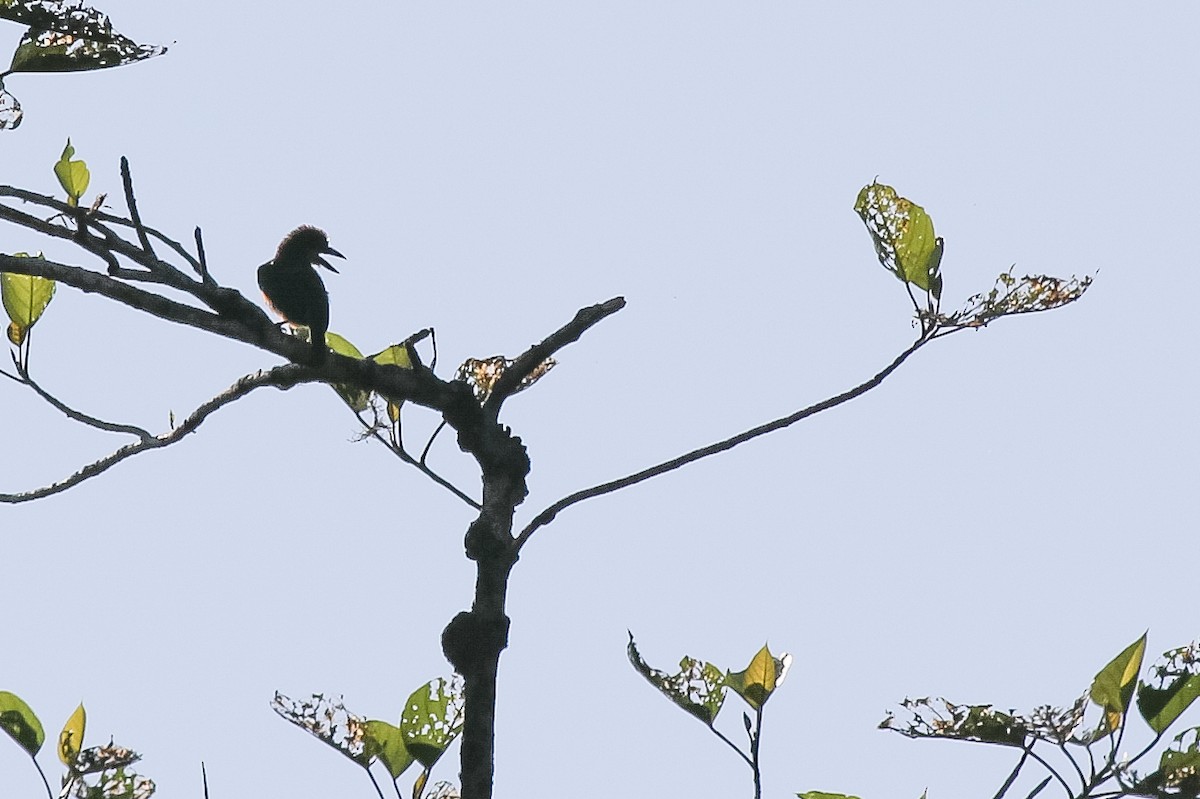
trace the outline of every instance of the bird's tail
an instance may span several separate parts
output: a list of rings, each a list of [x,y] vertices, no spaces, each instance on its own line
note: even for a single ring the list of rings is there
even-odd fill
[[[327,355],[329,350],[325,340],[325,331],[319,331],[310,327],[310,337],[313,350],[313,358],[315,363],[320,363],[324,361]]]

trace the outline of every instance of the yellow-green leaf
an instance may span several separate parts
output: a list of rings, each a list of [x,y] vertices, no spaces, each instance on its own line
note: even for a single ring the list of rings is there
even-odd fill
[[[73,768],[77,757],[82,747],[86,724],[86,713],[82,702],[67,721],[59,735],[57,751],[60,761],[69,768]]]
[[[368,720],[365,724],[365,744],[368,757],[376,757],[382,762],[394,780],[400,776],[415,759],[404,744],[404,736],[399,728],[386,722],[377,720]]]
[[[904,282],[910,283],[940,299],[942,284],[940,268],[944,242],[936,236],[932,220],[922,207],[899,195],[894,188],[877,182],[865,186],[858,195],[854,208],[869,230],[880,263]]]
[[[770,652],[766,645],[756,654],[745,670],[735,673],[726,673],[725,684],[737,693],[756,710],[760,709],[774,691],[784,675],[791,660],[790,656],[785,654],[781,659],[775,658]]]
[[[0,728],[10,736],[32,757],[38,753],[44,741],[44,731],[40,721],[29,706],[16,695],[6,691],[0,691]]]
[[[412,369],[412,363],[407,346],[403,344],[396,344],[390,346],[383,351],[373,356],[372,359],[381,365],[394,365],[404,369]]]
[[[68,204],[76,207],[79,199],[87,189],[90,181],[90,173],[84,161],[80,160],[72,160],[75,151],[68,137],[67,143],[58,162],[54,166],[54,172],[60,184],[68,196]]]
[[[1089,691],[1090,699],[1105,711],[1108,729],[1110,732],[1118,729],[1132,698],[1137,678],[1141,668],[1147,641],[1147,634],[1143,634],[1140,638],[1128,646],[1097,674]]]
[[[369,408],[370,393],[349,385],[338,384],[332,386],[339,395],[357,414]],[[331,332],[326,332],[325,337],[326,345],[337,354],[361,360],[364,356],[358,348],[339,334]]]
[[[53,297],[56,287],[55,282],[47,278],[13,273],[0,273],[0,300],[12,323],[8,329],[8,338],[16,345],[22,344],[30,328],[37,322]]]

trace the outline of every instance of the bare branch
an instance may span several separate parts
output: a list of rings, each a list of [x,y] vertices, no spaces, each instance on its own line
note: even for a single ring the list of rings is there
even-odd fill
[[[149,240],[146,229],[143,225],[138,211],[136,199],[134,194],[131,173],[127,157],[122,156],[120,162],[121,176],[128,210],[136,232],[143,249],[149,255],[157,257]]]
[[[539,343],[532,346],[524,353],[514,360],[497,381],[483,407],[495,418],[505,400],[519,389],[522,382],[541,364],[562,348],[578,340],[582,334],[608,316],[622,309],[626,304],[623,297],[616,297],[605,302],[580,309],[572,320]]]
[[[847,391],[770,422],[755,427],[722,441],[697,449],[651,467],[618,479],[575,492],[552,504],[533,518],[516,539],[517,550],[523,546],[537,529],[552,522],[560,511],[588,499],[614,492],[730,449],[753,439],[786,427],[811,416],[837,406],[855,398],[878,386],[912,355],[932,339],[928,334],[924,334],[881,371],[868,380]]]
[[[46,391],[35,381],[30,376],[26,367],[17,362],[16,366],[19,377],[13,378],[30,388],[49,404],[73,420],[102,431],[132,435],[137,437],[144,442],[154,438],[153,434],[140,427],[105,421],[73,409]]]
[[[259,388],[270,386],[285,390],[301,383],[319,380],[318,376],[311,372],[287,365],[245,376],[233,384],[230,388],[201,405],[180,424],[168,433],[143,439],[120,448],[109,455],[84,467],[65,479],[44,487],[25,492],[10,494],[0,493],[0,503],[13,504],[26,502],[57,494],[100,474],[129,457],[148,450],[165,448],[181,440],[188,434],[195,431],[204,420],[214,412]]]

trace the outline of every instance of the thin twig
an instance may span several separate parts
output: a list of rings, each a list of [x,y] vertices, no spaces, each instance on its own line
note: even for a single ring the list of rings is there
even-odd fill
[[[364,766],[364,770],[365,770],[378,795],[379,799],[386,799],[381,788],[373,774],[368,766]]]
[[[157,258],[139,214],[133,187],[131,173],[127,157],[123,155],[120,160],[121,174],[128,211],[143,249],[152,256]]]
[[[315,373],[296,370],[286,365],[264,372],[258,372],[241,378],[228,389],[202,404],[178,426],[169,432],[124,446],[107,456],[88,465],[66,478],[50,485],[24,492],[12,494],[0,493],[0,503],[11,504],[23,503],[59,493],[100,474],[124,460],[145,451],[164,448],[176,443],[195,430],[212,413],[257,389],[268,386],[285,389],[304,382],[316,381],[320,379]]]
[[[469,506],[476,510],[480,510],[483,506],[457,487],[431,469],[422,461],[416,461],[401,445],[394,445],[378,431],[377,426],[368,424],[359,414],[355,413],[356,417],[370,436],[381,444],[395,455],[403,462],[412,466],[437,484],[449,491]],[[354,412],[352,407],[350,412]]]
[[[679,468],[694,462],[730,449],[753,439],[789,426],[813,415],[830,409],[855,398],[878,386],[912,355],[931,340],[928,335],[922,335],[886,367],[870,379],[847,391],[770,422],[755,427],[719,442],[702,447],[627,476],[575,492],[557,501],[536,515],[515,540],[517,551],[523,546],[537,529],[553,521],[562,510],[585,500],[617,491]]]
[[[1029,756],[1029,748],[1024,746],[1021,757],[1004,782],[993,797],[993,799],[1001,799],[1016,780],[1022,767]]]
[[[435,440],[439,433],[447,426],[447,422],[443,419],[432,434],[423,449],[419,458],[420,463],[424,464]]]
[[[1060,783],[1065,793],[1070,797],[1074,796],[1069,785],[1061,774],[1046,760],[1038,754],[1034,752],[1031,745],[1027,750],[1030,756],[1045,768],[1050,774],[1055,779]]]
[[[203,279],[207,282],[211,280],[209,275],[201,228],[196,226],[194,232],[194,237],[197,251],[198,261],[198,266],[197,271]]]
[[[30,388],[44,400],[69,418],[93,428],[109,432],[133,435],[144,441],[154,438],[153,434],[138,426],[108,422],[78,411],[68,406],[41,387],[29,374],[27,368],[17,364],[20,377],[19,381]]]

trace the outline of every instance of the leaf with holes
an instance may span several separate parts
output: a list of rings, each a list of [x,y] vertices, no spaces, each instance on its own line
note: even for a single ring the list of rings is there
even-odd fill
[[[461,731],[463,720],[463,703],[462,684],[459,678],[452,680],[438,678],[426,684],[409,696],[401,717],[400,729],[403,735],[405,745],[414,758],[427,769],[431,768]]]
[[[914,285],[932,295],[935,300],[940,299],[942,291],[942,278],[940,272],[944,243],[935,233],[932,220],[922,207],[899,195],[892,187],[875,182],[864,187],[857,197],[854,209],[869,230],[879,262],[900,280]]]

